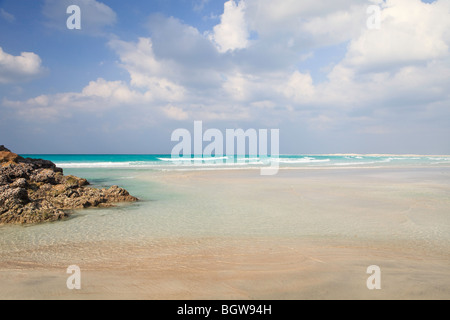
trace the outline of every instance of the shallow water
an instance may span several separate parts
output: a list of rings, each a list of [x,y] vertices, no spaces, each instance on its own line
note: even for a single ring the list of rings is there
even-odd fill
[[[94,209],[75,212],[67,221],[30,226],[0,226],[0,269],[4,274],[20,270],[29,275],[42,268],[62,269],[74,263],[92,271],[132,268],[158,270],[162,278],[175,272],[183,283],[183,274],[193,274],[199,270],[224,273],[238,270],[240,275],[247,269],[274,272],[280,277],[287,265],[299,267],[297,259],[302,260],[306,252],[316,260],[332,260],[344,266],[337,274],[337,279],[357,266],[379,260],[396,265],[396,272],[412,272],[408,267],[434,275],[425,291],[431,296],[436,284],[448,282],[450,251],[450,168],[393,169],[283,170],[275,177],[261,177],[258,170],[235,171],[167,172],[144,169],[79,168],[65,169],[65,173],[85,177],[97,187],[120,185],[142,200],[137,203],[121,205],[111,209]],[[317,287],[324,288],[331,284],[320,284],[327,274],[313,268],[307,272],[317,279]],[[278,286],[274,286],[272,296],[269,285],[265,292],[265,297],[284,297]],[[289,297],[301,297],[314,288],[313,281],[307,289],[290,292]],[[37,296],[52,297],[52,289],[44,284]],[[1,285],[5,290],[23,283],[19,281]],[[256,289],[249,281],[244,286],[249,293]],[[253,278],[252,273],[246,272],[240,281]],[[227,297],[226,293],[212,292],[213,297]],[[152,294],[143,290],[142,295],[154,298],[157,292]],[[248,263],[236,265],[236,257]],[[450,297],[446,290],[437,297]],[[219,261],[225,261],[231,269],[227,269]],[[333,284],[339,288],[339,281],[333,278]],[[279,254],[275,260],[271,258],[273,252]],[[128,290],[125,281],[120,290]],[[171,296],[171,290],[166,288],[166,296]],[[186,296],[174,289],[181,298]],[[320,292],[311,296],[320,298]]]

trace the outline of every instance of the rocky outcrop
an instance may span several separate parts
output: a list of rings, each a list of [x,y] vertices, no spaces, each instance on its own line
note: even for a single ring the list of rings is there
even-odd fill
[[[50,161],[25,158],[13,153],[4,146],[0,146],[0,224],[25,224],[59,220],[69,215],[70,210],[97,207],[108,207],[120,202],[133,202],[139,200],[117,185],[107,189],[96,189],[89,186],[88,180],[72,176],[64,176],[63,171]]]

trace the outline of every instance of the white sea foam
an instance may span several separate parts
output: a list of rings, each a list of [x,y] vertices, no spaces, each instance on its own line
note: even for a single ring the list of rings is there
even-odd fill
[[[64,169],[65,168],[121,168],[128,167],[132,166],[130,162],[78,162],[75,162],[71,163],[55,163],[56,166]]]
[[[216,163],[210,163],[212,162],[206,163],[197,162],[181,163],[176,165],[175,167],[219,167],[240,166],[244,166],[248,167],[250,165],[264,165],[265,163],[261,161],[254,161],[250,162],[236,162]]]
[[[336,163],[333,165],[340,166],[350,166],[355,165],[357,166],[362,165],[375,164],[388,163],[392,161],[392,159],[390,158],[388,159],[384,159],[380,161],[374,161],[356,162]]]
[[[338,163],[337,163],[333,165],[340,166],[344,166],[361,165],[372,164],[381,163],[376,161],[372,161],[370,162],[354,162]]]
[[[404,161],[415,160],[420,160],[421,158],[405,157],[391,157],[387,159],[394,160],[400,160]]]
[[[418,160],[422,163],[431,165],[438,164],[448,164],[450,161],[450,157],[413,157],[415,158],[397,156],[387,157],[377,157],[373,156],[369,157],[355,156],[338,157],[334,158],[306,156],[298,157],[288,157],[284,156],[276,157],[239,157],[235,158],[230,156],[197,158],[171,158],[169,156],[150,159],[143,161],[122,161],[118,162],[108,161],[91,161],[78,162],[74,161],[66,162],[56,162],[57,167],[70,169],[83,168],[113,168],[122,169],[131,168],[160,170],[165,169],[169,170],[179,168],[187,169],[192,168],[236,168],[240,167],[247,168],[278,163],[281,168],[322,167],[324,166],[328,168],[335,167],[374,165],[391,164],[411,164]]]
[[[187,162],[198,161],[196,162],[205,161],[217,161],[226,160],[229,158],[227,157],[219,157],[201,158],[185,158],[179,157],[181,158],[156,158],[159,160],[167,162]]]
[[[235,160],[240,161],[259,161],[262,159],[260,158],[249,158],[239,157]]]
[[[285,159],[287,158],[271,159],[272,163],[273,162],[288,164],[298,164],[317,163],[324,163],[329,162],[332,160],[330,159],[318,159],[307,157],[299,159]]]

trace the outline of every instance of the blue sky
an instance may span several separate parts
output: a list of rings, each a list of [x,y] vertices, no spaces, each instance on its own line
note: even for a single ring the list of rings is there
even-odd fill
[[[169,153],[174,145],[170,140],[171,133],[178,128],[192,129],[195,120],[202,120],[205,128],[280,129],[281,153],[292,154],[325,153],[395,153],[450,154],[450,54],[450,1],[390,0],[324,0],[320,1],[214,0],[97,1],[93,0],[2,0],[0,5],[0,143],[20,153]],[[81,30],[68,30],[66,8],[74,3],[81,8]],[[366,11],[371,6],[379,7],[380,28],[369,28],[366,21],[373,16]]]

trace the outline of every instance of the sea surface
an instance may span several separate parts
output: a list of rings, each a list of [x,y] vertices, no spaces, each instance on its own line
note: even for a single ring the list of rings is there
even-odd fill
[[[271,165],[278,164],[280,168],[299,168],[362,167],[387,167],[391,166],[398,167],[428,166],[433,167],[441,165],[450,165],[450,156],[412,156],[384,155],[282,155],[276,158],[261,158],[253,156],[240,157],[236,156],[209,157],[193,156],[189,158],[173,158],[169,155],[21,155],[25,157],[40,158],[52,161],[62,168],[129,168],[163,170],[202,170],[227,169],[243,169],[260,168]]]

